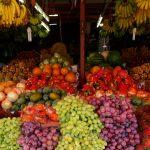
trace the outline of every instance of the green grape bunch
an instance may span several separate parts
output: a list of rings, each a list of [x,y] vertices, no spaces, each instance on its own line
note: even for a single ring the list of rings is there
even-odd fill
[[[20,147],[18,143],[17,142],[18,139],[21,133],[21,122],[19,118],[2,118],[4,119],[0,119],[0,150],[20,150]]]
[[[63,100],[58,102],[54,108],[56,109],[61,125],[60,124],[61,137],[57,147],[56,150],[101,150],[105,149],[106,143],[106,142],[102,140],[99,136],[99,134],[104,126],[103,125],[99,119],[98,115],[94,112],[94,107],[90,105],[85,103],[80,97],[70,95],[72,96],[65,96]]]

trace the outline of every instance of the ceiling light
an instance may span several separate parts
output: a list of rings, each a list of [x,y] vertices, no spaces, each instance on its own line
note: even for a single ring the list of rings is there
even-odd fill
[[[42,21],[41,24],[49,33],[50,29],[48,25]]]
[[[56,23],[52,23],[48,25],[52,26],[56,26],[58,24]]]
[[[40,13],[41,13],[44,18],[49,22],[49,18],[39,5],[36,3],[35,5],[35,9]]]
[[[101,15],[101,13],[97,22],[97,28],[101,26],[101,24],[103,17]]]
[[[58,17],[58,14],[51,14],[48,16],[53,17]]]

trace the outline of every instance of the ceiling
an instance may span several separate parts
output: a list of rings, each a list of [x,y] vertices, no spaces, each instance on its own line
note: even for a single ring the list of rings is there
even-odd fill
[[[79,20],[80,12],[80,0],[39,0],[40,4],[44,10],[47,14],[53,14],[58,13],[61,17],[62,23],[65,22],[75,22]],[[107,0],[86,0],[86,20],[97,20],[100,14],[103,10],[105,6]],[[55,19],[56,18],[52,18],[51,20]],[[107,10],[106,14],[108,12]],[[109,10],[111,9],[110,7]]]

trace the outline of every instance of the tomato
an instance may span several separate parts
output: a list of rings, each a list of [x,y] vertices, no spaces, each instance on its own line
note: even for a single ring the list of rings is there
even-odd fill
[[[58,115],[56,113],[52,113],[50,116],[50,119],[53,121],[58,121]]]
[[[44,124],[47,122],[46,119],[46,117],[39,117],[35,116],[34,119],[34,121]]]
[[[34,120],[33,115],[26,115],[24,114],[21,118],[22,121],[25,122],[29,122]]]

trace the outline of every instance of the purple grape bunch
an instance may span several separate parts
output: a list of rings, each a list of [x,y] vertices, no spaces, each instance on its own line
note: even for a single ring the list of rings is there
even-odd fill
[[[132,107],[128,98],[121,98],[117,96],[113,96],[107,97],[108,96],[104,96],[98,99],[96,98],[93,98],[88,102],[93,105],[94,105],[97,113],[98,114],[101,121],[104,125],[105,126],[100,134],[100,135],[107,143],[107,145],[106,150],[134,150],[136,145],[140,143],[140,140],[139,135],[137,131],[137,127],[138,127],[137,121],[132,109]]]
[[[54,150],[56,147],[58,143],[59,136],[60,134],[58,128],[54,127],[42,127],[39,123],[31,122],[24,122],[22,126],[22,133],[18,141],[23,150]]]

